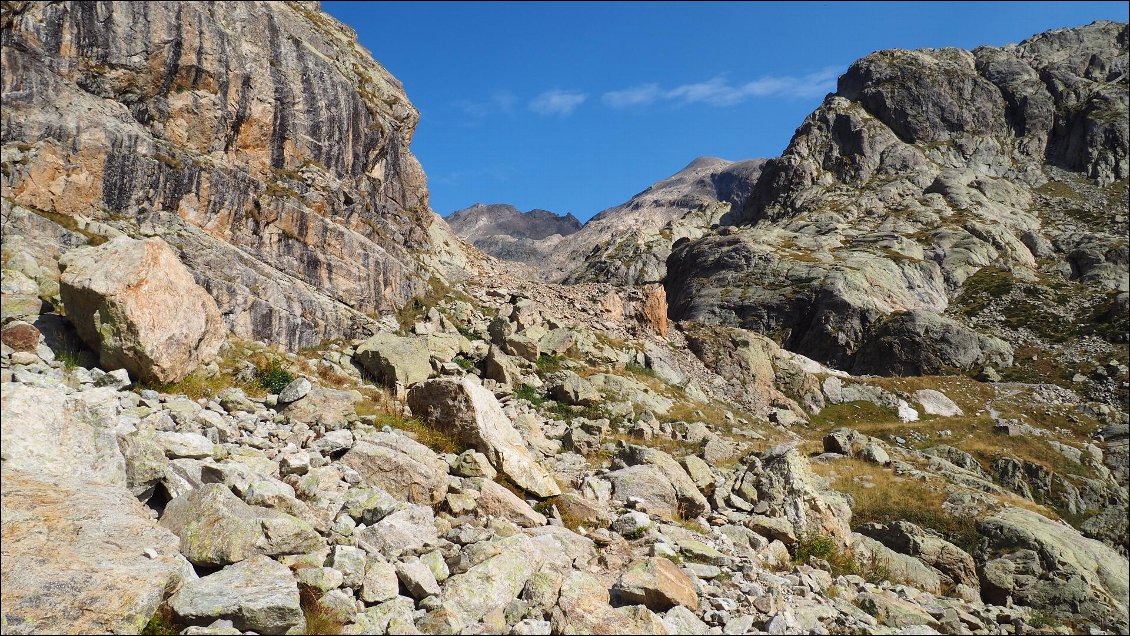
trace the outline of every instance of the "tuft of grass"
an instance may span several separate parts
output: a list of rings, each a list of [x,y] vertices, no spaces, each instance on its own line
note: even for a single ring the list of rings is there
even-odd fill
[[[648,528],[639,527],[629,532],[622,534],[625,539],[630,541],[639,539],[647,534]]]
[[[833,557],[837,553],[838,548],[835,542],[829,537],[822,535],[815,534],[811,535],[807,535],[799,539],[795,548],[794,559],[795,563],[806,563],[813,558],[817,558],[827,560]]]
[[[711,533],[709,529],[696,521],[692,519],[687,519],[682,516],[677,514],[672,520],[675,524],[680,526],[687,530],[701,535],[705,535],[709,536]]]
[[[427,314],[431,308],[436,306],[451,290],[450,286],[433,276],[428,282],[426,290],[421,294],[414,297],[396,312],[397,321],[403,331],[408,332],[419,319]]]
[[[277,393],[296,377],[283,366],[283,361],[277,356],[264,351],[257,351],[247,354],[243,351],[243,346],[232,344],[217,362],[221,372],[208,376],[201,371],[194,372],[179,382],[171,383],[154,383],[138,382],[139,388],[147,388],[169,394],[182,394],[191,399],[211,399],[225,389],[234,387],[241,388],[248,396],[261,397],[269,392]],[[256,369],[254,377],[249,381],[243,381],[236,378],[244,361],[250,362]]]
[[[323,385],[327,385],[339,389],[353,383],[352,379],[344,375],[339,373],[332,368],[324,365],[317,365],[315,373]]]
[[[536,363],[538,372],[542,374],[556,372],[562,368],[562,363],[566,358],[562,355],[552,355],[544,353],[540,354]]]
[[[1056,629],[1065,625],[1061,617],[1055,613],[1047,610],[1039,609],[1034,609],[1030,615],[1030,625],[1035,628],[1040,629],[1045,628]]]
[[[334,635],[341,634],[344,624],[330,615],[322,608],[314,591],[308,588],[300,589],[300,604],[305,618],[306,626],[304,633],[309,634]]]
[[[547,398],[536,388],[527,384],[523,384],[515,390],[513,395],[517,398],[529,402],[535,407],[539,407],[547,401]]]
[[[874,584],[893,580],[889,568],[873,557],[863,561],[858,558],[850,551],[843,550],[828,536],[817,534],[811,534],[800,538],[795,549],[794,564],[805,564],[817,558],[829,564],[833,576],[857,575]]]
[[[80,366],[81,355],[75,350],[67,348],[60,351],[55,354],[55,359],[62,363],[66,371],[71,371]]]
[[[280,361],[276,358],[272,358],[266,364],[261,366],[257,365],[256,380],[261,388],[270,393],[275,394],[279,393],[289,384],[295,380],[295,376],[289,371],[283,367]]]
[[[232,386],[234,382],[231,377],[220,374],[206,376],[200,372],[194,372],[179,382],[171,383],[164,383],[138,382],[139,387],[145,389],[152,389],[164,394],[181,394],[193,400],[214,398],[221,391]]]
[[[652,369],[633,362],[630,362],[625,364],[624,370],[629,373],[639,376],[643,376],[652,378],[656,377],[655,371]]]
[[[475,362],[462,356],[457,356],[452,360],[459,366],[466,371],[470,371],[475,368]]]

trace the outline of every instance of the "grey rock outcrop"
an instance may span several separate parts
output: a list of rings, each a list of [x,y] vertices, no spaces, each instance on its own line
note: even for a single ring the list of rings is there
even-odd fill
[[[980,522],[978,528],[987,539],[987,547],[992,556],[983,563],[980,570],[983,594],[989,601],[1004,602],[1009,596],[1016,602],[1065,614],[1078,614],[1112,629],[1124,631],[1127,627],[1130,592],[1130,576],[1126,559],[1105,544],[1086,538],[1068,526],[1059,524],[1033,512],[1018,508],[1008,508]]]
[[[975,589],[979,587],[976,568],[973,558],[959,547],[908,522],[897,521],[889,524],[865,524],[859,529],[862,533],[875,539],[897,552],[915,557],[950,579],[952,585],[965,585]]]
[[[214,567],[238,562],[255,555],[277,555],[306,553],[322,546],[322,541],[317,532],[308,524],[287,514],[256,506],[250,506],[238,498],[225,485],[212,483],[203,485],[169,502],[161,518],[161,525],[180,537],[182,553],[195,565]]]
[[[894,314],[877,327],[856,354],[852,371],[857,374],[910,375],[936,375],[952,371],[962,372],[990,366],[998,368],[1009,367],[1013,362],[1013,351],[1011,346],[997,338],[980,334],[952,319],[927,311],[918,310]]]
[[[377,382],[389,387],[394,387],[398,384],[404,387],[427,379],[432,373],[429,350],[426,341],[417,337],[405,337],[383,333],[368,339],[356,348],[354,359],[374,376]]]
[[[195,576],[179,553],[177,536],[154,524],[147,511],[125,488],[101,483],[45,478],[4,466],[2,484],[2,545],[3,613],[5,632],[15,634],[48,633],[140,633],[163,601],[167,589]]]
[[[3,425],[0,429],[4,468],[18,470],[46,479],[63,478],[125,486],[127,479],[127,466],[118,444],[114,420],[97,407],[99,402],[116,399],[114,389],[98,389],[69,396],[58,388],[38,387],[5,383],[0,404],[3,410]]]
[[[845,546],[852,544],[849,525],[852,510],[838,493],[823,489],[818,477],[814,475],[808,462],[795,448],[783,447],[760,453],[753,453],[745,458],[746,465],[735,481],[734,492],[749,502],[756,502],[764,507],[766,518],[780,520],[791,529],[794,539],[814,534],[826,536]]]
[[[342,463],[356,471],[365,483],[381,488],[398,497],[416,503],[427,505],[438,504],[447,492],[447,464],[430,449],[402,434],[380,432],[363,437],[342,457]]]
[[[1087,26],[1048,32],[1003,48],[880,51],[858,61],[840,78],[838,90],[802,123],[783,155],[766,163],[734,226],[676,243],[667,264],[666,284],[673,318],[742,327],[776,338],[784,347],[840,369],[888,375],[973,369],[993,358],[1008,364],[1012,352],[996,338],[1004,334],[1011,345],[1030,340],[1032,332],[1053,343],[1086,333],[1075,317],[1082,313],[1101,330],[1112,323],[1097,309],[1108,304],[1107,291],[1119,291],[1127,274],[1118,251],[1126,225],[1124,188],[1106,186],[1127,179],[1127,26],[1121,23],[1097,22]],[[1069,282],[1078,308],[1060,313],[1039,310],[1047,304],[1023,299],[1053,293],[1047,275]],[[1104,291],[1092,290],[1086,277],[1093,267]],[[1088,210],[1086,218],[1072,211],[1082,204]]]
[[[631,604],[642,604],[653,610],[664,611],[676,605],[680,605],[695,611],[699,605],[698,595],[695,590],[693,581],[672,562],[668,559],[652,557],[632,564],[624,571],[614,589],[615,593],[625,602]]]
[[[228,566],[213,574],[188,582],[170,599],[169,604],[175,616],[185,623],[192,625],[208,625],[217,620],[229,620],[236,629],[253,631],[263,634],[282,634],[296,628],[301,630],[305,625],[297,583],[290,571],[285,565],[263,556],[254,556],[242,562]]]

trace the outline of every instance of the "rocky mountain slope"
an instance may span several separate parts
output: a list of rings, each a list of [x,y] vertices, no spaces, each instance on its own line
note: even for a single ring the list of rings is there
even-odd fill
[[[51,272],[60,249],[122,234],[165,237],[218,303],[232,332],[298,349],[329,338],[362,334],[371,314],[394,310],[426,286],[431,218],[424,174],[408,148],[419,116],[398,82],[360,47],[352,30],[317,9],[317,3],[166,4],[5,2],[3,6],[3,220],[6,235],[22,235],[26,250]]]
[[[535,266],[550,255],[561,239],[580,230],[582,225],[571,213],[563,216],[544,210],[537,209],[521,212],[515,207],[505,204],[477,204],[454,213],[444,218],[455,234],[483,252],[500,259],[520,262]]]
[[[562,216],[546,210],[535,209],[525,212],[521,212],[512,206],[504,204],[476,204],[447,216],[446,221],[458,235],[477,247],[480,240],[488,237],[499,236],[508,236],[516,238],[537,240],[549,238],[555,235],[566,236],[578,231],[583,225],[571,214]]]
[[[768,161],[735,226],[678,244],[669,261],[666,285],[675,317],[746,327],[771,335],[789,349],[844,369],[867,373],[908,374],[993,370],[1050,356],[1086,375],[1093,361],[1126,349],[1111,344],[1125,341],[1128,281],[1127,244],[1127,25],[1097,22],[1089,26],[1044,33],[1013,47],[879,52],[857,61],[839,81],[838,90],[802,124],[782,157]]]
[[[700,157],[674,175],[654,184],[625,203],[602,211],[575,232],[561,232],[561,237],[540,238],[525,235],[524,224],[510,221],[516,211],[510,206],[476,206],[453,214],[448,221],[455,233],[494,257],[523,263],[531,267],[531,275],[546,281],[585,282],[608,282],[619,285],[639,285],[663,281],[666,269],[665,263],[673,242],[681,238],[699,237],[713,224],[723,222],[732,210],[741,209],[759,174],[763,160],[732,162],[716,158]],[[489,227],[490,240],[485,238],[480,227]]]
[[[398,85],[313,3],[3,3],[3,221],[0,349],[0,630],[4,633],[373,634],[1125,633],[1130,626],[1126,329],[1111,319],[1125,300],[1125,235],[1112,205],[1125,197],[1125,124],[1094,113],[1124,107],[1127,26],[1105,24],[1043,35],[1001,51],[879,53],[852,67],[840,91],[802,128],[786,156],[765,164],[702,159],[636,198],[638,211],[608,214],[562,240],[589,233],[586,272],[606,271],[613,282],[548,283],[476,250],[427,209],[422,177],[406,149],[416,117]],[[995,58],[1005,53],[1037,65],[1048,85],[1076,100],[1032,147],[1008,132],[923,142],[896,122],[980,122],[947,99],[945,78],[901,66]],[[815,295],[820,315],[793,330],[842,335],[830,350],[761,326],[775,292]],[[901,313],[862,296],[923,302],[915,293],[944,307]],[[950,77],[964,96],[996,71]],[[330,90],[347,106],[323,113],[312,96]],[[1040,93],[1020,81],[1018,108],[1036,107]],[[199,116],[235,136],[198,138]],[[873,180],[850,186],[842,174],[869,166]],[[812,309],[798,302],[773,324],[789,324]],[[797,346],[843,367],[838,370],[787,348]],[[1016,144],[1007,161],[993,153]]]

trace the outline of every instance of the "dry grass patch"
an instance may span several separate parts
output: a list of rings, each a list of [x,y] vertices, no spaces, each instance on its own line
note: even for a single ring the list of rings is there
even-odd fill
[[[860,460],[846,459],[835,462],[812,465],[815,471],[829,479],[832,488],[851,497],[853,514],[852,521],[854,527],[868,522],[883,523],[904,520],[939,532],[955,545],[970,551],[976,544],[978,537],[975,526],[976,519],[951,515],[942,507],[948,495],[944,480],[932,477],[929,481],[896,475],[893,471]]]
[[[138,383],[139,388],[146,388],[169,394],[182,394],[191,399],[211,399],[224,390],[230,388],[241,388],[247,396],[261,397],[270,392],[275,393],[296,377],[286,369],[287,362],[279,356],[264,350],[258,350],[246,355],[246,346],[238,342],[233,342],[223,350],[216,361],[219,371],[211,376],[199,369],[177,383]],[[256,370],[253,377],[244,380],[238,377],[245,368],[245,362],[250,362]]]
[[[864,432],[866,428],[872,430],[903,425],[895,412],[867,401],[855,401],[827,406],[809,419],[813,432],[820,435],[842,427],[848,427]]]
[[[418,442],[439,453],[459,453],[466,449],[455,437],[429,425],[414,417],[405,416],[403,404],[387,393],[376,389],[369,389],[364,392],[366,397],[354,405],[358,415],[372,418],[374,426],[379,429],[386,425],[405,432]]]
[[[994,398],[993,386],[964,376],[953,375],[951,376],[926,376],[882,377],[868,378],[867,383],[874,385],[895,393],[904,393],[913,403],[915,391],[925,389],[932,389],[942,392],[968,413],[983,409],[986,404]]]
[[[690,455],[696,454],[701,449],[701,445],[691,443],[685,440],[671,439],[657,434],[647,440],[635,438],[626,433],[614,432],[609,436],[615,440],[638,446],[643,446],[660,450],[677,459]]]
[[[336,371],[332,368],[324,365],[317,365],[316,369],[314,373],[322,385],[332,387],[336,389],[340,389],[356,384],[353,379]]]
[[[967,415],[952,417],[924,415],[916,422],[902,422],[893,411],[866,401],[830,405],[812,418],[811,448],[818,453],[816,443],[820,436],[843,426],[886,441],[898,435],[907,440],[907,447],[920,450],[940,444],[946,444],[970,453],[986,466],[1001,456],[1011,456],[1040,465],[1054,472],[1093,477],[1093,469],[1068,459],[1048,445],[1049,439],[1077,446],[1081,440],[1089,439],[1096,427],[1094,421],[1077,413],[1069,406],[1043,404],[1032,397],[1030,389],[996,387],[959,376],[925,376],[917,377],[868,378],[868,383],[905,396],[912,401],[914,392],[921,389],[934,389],[942,392],[959,405]],[[1022,435],[1010,437],[996,432],[994,419],[988,412],[995,409],[999,418],[1014,419],[1051,432],[1049,436]],[[938,435],[942,431],[949,431],[947,435]]]
[[[322,607],[316,594],[313,590],[304,587],[300,592],[300,603],[305,619],[306,626],[303,633],[308,634],[333,635],[341,634],[344,627],[343,623],[331,615]]]

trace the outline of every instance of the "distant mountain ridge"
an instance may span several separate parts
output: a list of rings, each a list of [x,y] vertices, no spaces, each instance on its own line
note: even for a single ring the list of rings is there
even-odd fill
[[[699,157],[675,174],[648,187],[624,203],[601,211],[582,226],[573,215],[562,216],[543,210],[533,210],[523,213],[508,204],[477,204],[451,214],[446,220],[457,235],[493,257],[528,264],[542,280],[571,282],[598,281],[629,285],[661,281],[665,275],[665,262],[673,243],[680,238],[698,238],[713,225],[724,221],[726,215],[744,208],[765,160],[757,159],[734,162],[714,157]]]
[[[537,267],[564,236],[574,234],[582,228],[581,222],[571,214],[561,215],[542,209],[535,209],[524,212],[509,204],[476,204],[449,215],[446,220],[456,234],[480,250],[497,258],[525,263]]]
[[[482,238],[499,235],[536,240],[544,239],[557,234],[564,236],[574,233],[582,228],[582,223],[570,213],[562,215],[543,209],[534,209],[524,212],[509,204],[489,204],[478,203],[455,212],[446,217],[447,222],[463,238],[473,243]]]

